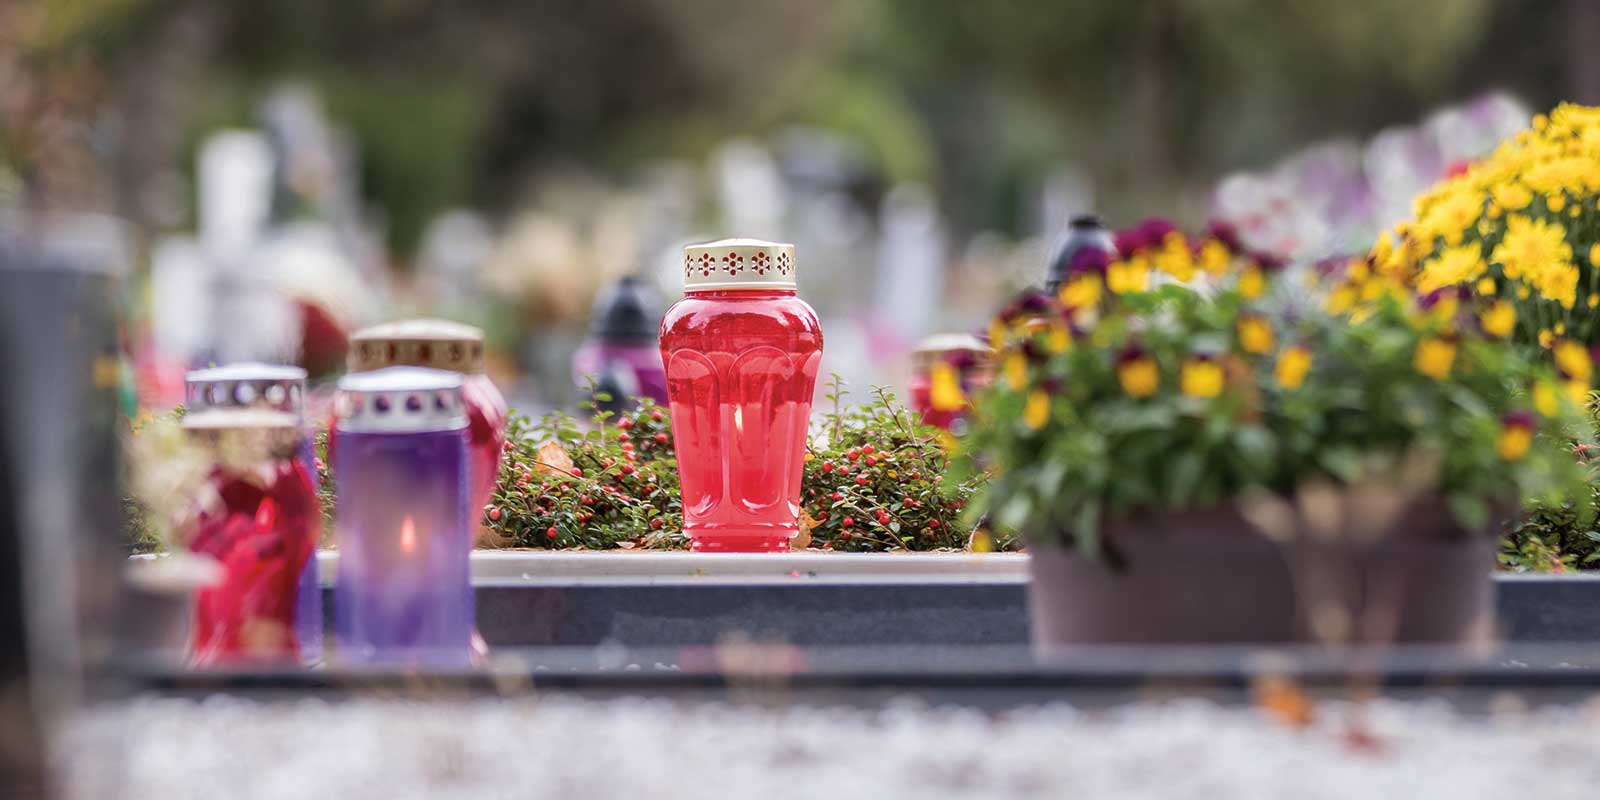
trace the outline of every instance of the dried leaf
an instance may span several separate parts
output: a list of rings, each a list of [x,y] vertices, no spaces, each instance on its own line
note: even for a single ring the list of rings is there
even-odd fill
[[[534,469],[536,473],[543,474],[565,475],[570,473],[576,466],[559,441],[552,440],[541,445],[536,452]]]
[[[1289,677],[1274,674],[1258,676],[1255,680],[1252,689],[1255,705],[1275,719],[1291,727],[1302,728],[1309,726],[1314,721],[1314,701]]]
[[[811,530],[820,523],[808,514],[803,509],[798,520],[798,534],[790,540],[790,550],[802,550],[808,548],[812,540]]]

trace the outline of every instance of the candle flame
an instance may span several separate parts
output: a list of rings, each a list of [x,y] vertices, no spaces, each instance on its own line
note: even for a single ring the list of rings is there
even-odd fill
[[[400,531],[400,547],[403,552],[408,553],[414,552],[416,548],[416,533],[413,519],[408,515],[403,519]]]

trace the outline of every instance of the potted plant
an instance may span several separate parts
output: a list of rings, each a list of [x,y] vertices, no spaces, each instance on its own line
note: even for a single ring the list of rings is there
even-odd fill
[[[1001,376],[977,402],[966,467],[992,475],[972,511],[1027,537],[1033,556],[1031,598],[1035,642],[1267,642],[1314,636],[1329,639],[1459,639],[1488,612],[1492,548],[1479,537],[1506,502],[1581,488],[1581,469],[1557,439],[1576,415],[1547,368],[1481,331],[1460,329],[1451,303],[1418,304],[1395,296],[1375,303],[1358,319],[1338,318],[1273,297],[1273,260],[1243,252],[1224,230],[1195,246],[1165,223],[1149,223],[1119,238],[1119,260],[1086,259],[1053,297],[1030,292],[1001,314],[992,330]]]

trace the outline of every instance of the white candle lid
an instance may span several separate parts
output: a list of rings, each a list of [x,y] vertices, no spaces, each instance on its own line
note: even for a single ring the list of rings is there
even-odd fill
[[[686,291],[724,289],[739,290],[762,289],[794,289],[796,285],[795,245],[752,239],[724,239],[714,242],[689,245],[684,248],[684,283]]]
[[[360,432],[413,433],[462,429],[467,425],[462,394],[463,377],[456,372],[418,367],[398,366],[365,372],[351,373],[340,379],[335,403],[336,425],[339,431]]]
[[[298,418],[303,416],[305,370],[292,366],[251,362],[244,362],[191,371],[186,374],[186,405],[190,413],[227,408],[267,408],[291,414]]]

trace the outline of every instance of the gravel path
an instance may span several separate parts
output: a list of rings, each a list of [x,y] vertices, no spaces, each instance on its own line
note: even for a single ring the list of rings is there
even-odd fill
[[[417,798],[571,798],[579,800],[730,797],[743,800],[1013,797],[1094,798],[1514,798],[1597,798],[1600,789],[1600,705],[1464,716],[1441,704],[1380,701],[1360,707],[1323,703],[1308,728],[1292,728],[1258,710],[1187,701],[1090,714],[1060,705],[998,715],[906,705],[875,711],[803,707],[779,709],[643,700],[597,702],[555,698],[450,703],[365,700],[330,703],[312,699],[272,704],[220,698],[204,701],[145,699],[79,721],[67,735],[75,797],[144,800],[299,798],[398,800]]]

